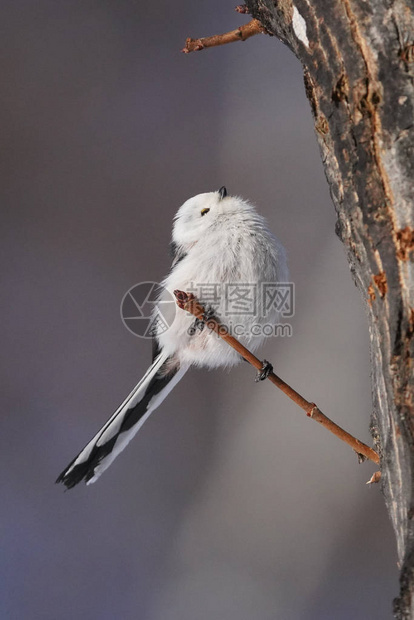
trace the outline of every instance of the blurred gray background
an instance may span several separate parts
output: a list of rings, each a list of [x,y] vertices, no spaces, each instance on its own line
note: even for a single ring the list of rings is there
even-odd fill
[[[169,268],[168,246],[174,212],[190,196],[226,185],[229,191],[253,200],[287,248],[297,296],[292,338],[271,338],[261,355],[273,361],[277,372],[340,424],[368,443],[371,407],[368,333],[364,309],[334,230],[335,217],[319,155],[299,63],[279,41],[266,36],[188,56],[179,53],[186,37],[226,32],[247,20],[235,13],[231,2],[57,1],[2,1],[0,12],[2,215],[1,237],[2,299],[1,472],[3,495],[0,511],[2,534],[0,615],[2,619],[84,620],[350,620],[391,618],[391,599],[398,592],[394,538],[379,489],[364,485],[375,469],[370,463],[359,466],[352,451],[311,421],[270,384],[254,384],[254,370],[245,363],[230,372],[191,371],[97,484],[67,492],[53,484],[56,477],[104,422],[146,369],[150,359],[150,344],[131,335],[120,321],[119,306],[124,293],[138,281],[160,280]]]

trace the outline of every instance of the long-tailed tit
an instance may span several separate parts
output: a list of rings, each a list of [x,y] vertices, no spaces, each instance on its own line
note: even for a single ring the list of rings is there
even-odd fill
[[[226,187],[222,187],[219,191],[197,195],[184,203],[175,216],[172,239],[173,263],[169,274],[162,283],[165,290],[171,293],[175,290],[192,291],[197,283],[201,283],[197,295],[201,304],[210,306],[215,316],[228,326],[237,325],[237,338],[254,352],[265,339],[263,324],[276,324],[278,319],[277,308],[264,309],[264,298],[259,292],[261,285],[288,281],[288,274],[285,250],[279,241],[271,234],[263,217],[258,214],[250,203],[238,197],[227,195]],[[169,328],[155,333],[153,362],[141,380],[102,428],[56,480],[71,488],[84,479],[87,484],[94,483],[131,440],[154,409],[158,407],[191,365],[210,368],[233,366],[241,360],[240,356],[220,338],[208,329],[194,323],[194,317],[185,311],[177,310]],[[247,287],[255,292],[254,312],[244,313],[232,308],[229,291],[238,287]],[[203,298],[209,286],[215,288],[214,297]]]

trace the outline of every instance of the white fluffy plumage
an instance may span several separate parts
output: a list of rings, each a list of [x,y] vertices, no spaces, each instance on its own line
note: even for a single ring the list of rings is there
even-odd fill
[[[262,283],[288,282],[288,273],[285,250],[279,241],[269,230],[265,220],[250,203],[240,197],[228,196],[221,197],[220,192],[211,192],[198,195],[185,202],[178,211],[175,218],[172,238],[179,260],[162,284],[171,293],[176,289],[189,292],[194,285],[199,292],[199,300],[202,304],[213,307],[215,315],[227,325],[236,324],[244,335],[239,336],[240,341],[254,351],[261,345],[265,337],[259,327],[265,323],[276,323],[279,317],[274,309],[270,314],[263,311],[263,298],[259,293]],[[171,328],[158,337],[161,349],[178,358],[179,363],[211,368],[234,365],[240,361],[240,356],[222,340],[206,330],[190,336],[188,332],[194,319],[185,312],[177,311]],[[229,312],[226,285],[257,285],[257,308],[254,314],[242,313],[234,315]],[[203,300],[203,288],[211,292],[213,287],[219,288],[218,301],[211,303],[210,294]]]
[[[238,339],[253,351],[259,347],[265,337],[261,328],[265,324],[275,324],[278,320],[277,309],[263,310],[262,283],[272,284],[289,281],[285,249],[269,230],[265,220],[250,203],[240,197],[228,196],[224,186],[219,191],[201,194],[187,200],[180,208],[175,216],[172,236],[173,262],[171,270],[163,282],[164,291],[158,301],[163,302],[167,290],[170,295],[176,289],[189,292],[195,289],[201,303],[211,308],[215,315],[227,326],[238,325]],[[167,330],[156,334],[157,355],[144,377],[103,427],[60,475],[57,482],[63,482],[69,489],[84,479],[88,483],[94,482],[131,440],[152,411],[159,405],[191,365],[210,368],[236,365],[242,358],[222,340],[208,329],[194,329],[194,317],[177,308]],[[227,285],[256,287],[256,307],[254,313],[232,313],[229,303]],[[215,293],[213,300],[210,293],[214,289]]]

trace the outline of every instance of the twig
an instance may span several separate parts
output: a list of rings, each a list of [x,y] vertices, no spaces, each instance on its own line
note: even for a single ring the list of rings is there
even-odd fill
[[[280,389],[300,407],[306,412],[307,416],[318,422],[328,430],[352,447],[358,455],[361,455],[379,465],[379,457],[377,453],[367,445],[360,441],[340,427],[324,414],[320,410],[314,403],[309,402],[273,372],[270,372],[267,378]],[[263,370],[263,362],[257,358],[235,338],[229,334],[227,328],[215,318],[207,318],[206,325],[232,347],[247,361],[258,370]],[[202,322],[205,316],[205,310],[192,293],[188,293],[176,290],[174,294],[176,298],[177,304],[180,308],[190,313]]]
[[[381,479],[381,472],[376,470],[368,482],[365,484],[370,485],[376,483],[378,483]]]
[[[223,45],[237,41],[243,41],[255,35],[265,32],[265,30],[259,21],[253,18],[252,20],[236,29],[226,33],[197,39],[187,38],[185,46],[182,50],[182,52],[187,54],[194,51],[199,51],[205,48]]]

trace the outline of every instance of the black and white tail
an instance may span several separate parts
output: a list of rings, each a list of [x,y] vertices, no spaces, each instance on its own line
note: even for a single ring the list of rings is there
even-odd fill
[[[69,489],[83,480],[88,484],[94,483],[132,439],[153,410],[157,408],[186,372],[187,368],[177,366],[171,363],[171,359],[161,353],[156,358],[141,380],[104,426],[60,475],[56,481],[58,483],[62,482]]]

